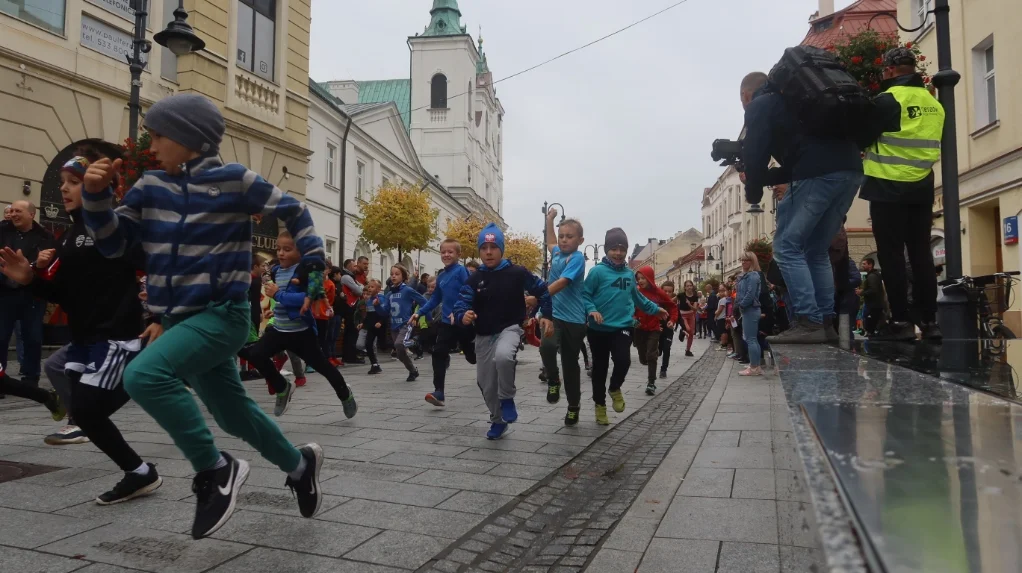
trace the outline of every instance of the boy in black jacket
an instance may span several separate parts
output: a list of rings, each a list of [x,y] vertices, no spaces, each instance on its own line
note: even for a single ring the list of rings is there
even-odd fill
[[[552,306],[546,283],[521,266],[515,265],[503,258],[504,236],[499,227],[491,223],[482,230],[478,239],[479,253],[484,265],[469,277],[454,308],[455,317],[465,325],[475,325],[476,338],[477,380],[490,414],[491,428],[487,434],[487,439],[494,440],[502,438],[507,433],[507,425],[516,421],[518,416],[514,400],[516,394],[515,379],[516,357],[523,332],[522,325],[526,317],[524,291],[537,298],[543,317],[552,316]],[[540,318],[540,324],[545,336],[552,333],[553,325],[549,318]]]
[[[18,283],[30,286],[34,295],[59,304],[68,316],[72,342],[60,353],[66,360],[62,368],[71,385],[71,414],[86,436],[125,472],[123,479],[109,491],[96,498],[99,505],[116,504],[154,491],[163,483],[154,465],[143,461],[126,442],[109,417],[130,400],[120,381],[124,368],[142,349],[143,315],[136,272],[144,264],[144,257],[139,249],[121,258],[108,259],[100,253],[87,233],[81,213],[83,178],[90,162],[101,157],[96,151],[81,150],[92,157],[77,156],[68,161],[61,170],[61,194],[73,224],[62,237],[57,249],[42,251],[33,265],[20,253],[7,248],[0,254],[4,275]]]

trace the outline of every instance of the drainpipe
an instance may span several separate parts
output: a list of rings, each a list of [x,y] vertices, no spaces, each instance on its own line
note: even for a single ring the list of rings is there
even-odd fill
[[[352,118],[344,112],[338,106],[338,110],[347,121],[347,124],[341,142],[341,156],[340,160],[341,164],[340,179],[340,203],[339,240],[341,244],[341,251],[340,263],[346,258],[343,254],[343,248],[345,240],[346,199],[346,189],[347,141],[352,123]]]

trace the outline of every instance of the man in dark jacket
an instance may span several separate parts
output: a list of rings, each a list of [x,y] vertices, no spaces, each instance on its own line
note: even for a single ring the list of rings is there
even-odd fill
[[[20,374],[23,382],[37,385],[40,377],[43,330],[43,319],[46,303],[34,297],[30,290],[5,277],[0,277],[0,358],[0,365],[7,371],[7,349],[16,324],[20,322],[19,339],[24,347],[24,361],[21,365]],[[7,223],[0,225],[0,248],[8,247],[16,252],[21,251],[28,261],[35,261],[40,251],[54,247],[54,237],[35,221],[36,207],[28,201],[16,201],[11,206],[11,220]]]
[[[885,315],[885,300],[883,280],[880,273],[875,268],[875,261],[871,258],[865,258],[862,262],[862,269],[866,274],[862,288],[856,290],[856,294],[863,297],[865,306],[864,317],[864,327],[868,335],[872,335],[884,321]]]
[[[795,112],[781,94],[768,83],[766,74],[757,72],[747,75],[741,85],[740,93],[745,112],[746,135],[742,155],[746,165],[745,193],[748,203],[760,203],[765,186],[791,182],[790,188],[776,208],[776,230],[774,242],[774,255],[780,267],[794,307],[796,321],[792,328],[769,340],[776,343],[818,343],[834,337],[833,330],[823,328],[833,320],[835,294],[833,277],[827,250],[851,205],[862,178],[862,162],[854,141],[843,139],[828,139],[804,133]],[[780,163],[780,168],[768,169],[771,157]]]
[[[916,56],[907,48],[895,48],[885,54],[883,92],[875,98],[876,112],[864,131],[862,144],[866,149],[865,178],[860,197],[870,202],[870,214],[877,245],[877,256],[885,272],[883,278],[891,309],[891,323],[877,336],[889,340],[915,340],[915,324],[919,325],[925,339],[941,339],[941,332],[936,323],[937,287],[931,248],[932,208],[935,188],[933,165],[940,157],[940,146],[945,116],[942,106],[928,91],[921,75],[916,72]],[[910,304],[905,252],[912,268],[912,300]]]

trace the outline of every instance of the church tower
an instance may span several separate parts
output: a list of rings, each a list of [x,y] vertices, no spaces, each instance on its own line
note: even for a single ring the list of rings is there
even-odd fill
[[[472,211],[499,219],[503,213],[502,128],[504,111],[496,94],[484,52],[482,35],[476,41],[466,32],[457,0],[433,0],[429,23],[422,33],[408,39],[411,52],[410,109],[409,135],[424,167]]]

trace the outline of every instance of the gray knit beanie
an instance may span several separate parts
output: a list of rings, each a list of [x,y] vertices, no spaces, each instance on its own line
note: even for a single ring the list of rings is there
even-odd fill
[[[162,99],[150,107],[144,118],[144,127],[205,156],[216,155],[225,130],[224,118],[215,104],[203,96],[196,94],[179,94]]]
[[[605,242],[604,249],[609,250],[615,248],[623,248],[627,249],[629,245],[627,236],[623,229],[618,227],[608,230],[605,236]]]

